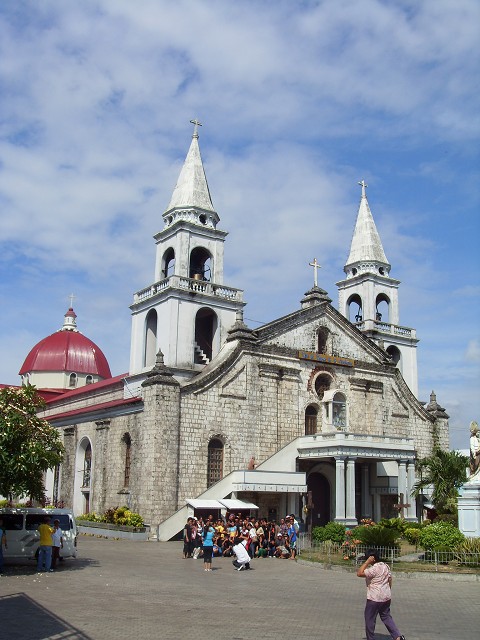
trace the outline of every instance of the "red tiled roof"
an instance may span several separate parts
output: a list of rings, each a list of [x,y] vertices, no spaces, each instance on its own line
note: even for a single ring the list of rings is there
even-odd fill
[[[128,373],[124,373],[117,376],[106,379],[93,384],[87,385],[73,389],[66,389],[62,394],[61,399],[70,398],[78,396],[84,394],[89,394],[99,389],[103,389],[110,386],[115,386],[119,382],[125,379],[128,375]],[[57,398],[53,398],[52,401],[56,399]]]
[[[41,340],[30,352],[21,367],[19,374],[23,375],[32,371],[62,371],[98,375],[103,378],[111,378],[110,368],[104,354],[99,347],[84,335],[76,331],[59,331]]]
[[[103,411],[106,409],[136,403],[140,403],[142,399],[139,397],[134,397],[132,398],[116,400],[105,402],[94,405],[85,406],[77,409],[53,415],[47,416],[45,419],[52,422],[59,419],[63,419],[69,417],[77,417],[83,414],[93,413],[99,411]]]

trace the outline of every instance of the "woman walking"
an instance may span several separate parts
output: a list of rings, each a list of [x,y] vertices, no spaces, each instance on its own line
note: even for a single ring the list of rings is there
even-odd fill
[[[357,572],[357,577],[366,577],[367,595],[367,600],[364,614],[365,620],[366,636],[367,640],[374,640],[376,619],[379,614],[382,621],[391,635],[392,640],[405,640],[405,636],[401,635],[390,613],[392,576],[389,566],[385,563],[381,562],[377,551],[373,550],[369,550],[366,554],[366,559]]]

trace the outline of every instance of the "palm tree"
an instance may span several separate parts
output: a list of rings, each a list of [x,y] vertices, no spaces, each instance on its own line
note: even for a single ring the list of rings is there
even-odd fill
[[[437,448],[431,456],[421,459],[417,463],[417,471],[419,471],[421,479],[414,486],[412,495],[416,497],[423,493],[423,489],[430,485],[434,486],[431,498],[436,510],[440,512],[454,512],[456,508],[456,503],[458,495],[458,490],[467,480],[466,472],[469,462],[468,457],[460,454],[455,451],[445,451]]]

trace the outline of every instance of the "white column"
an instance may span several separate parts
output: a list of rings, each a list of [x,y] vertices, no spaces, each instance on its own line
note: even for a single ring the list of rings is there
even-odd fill
[[[355,459],[351,458],[347,460],[346,489],[346,519],[349,524],[357,524],[355,509]]]
[[[408,502],[407,487],[406,462],[407,461],[398,461],[398,501],[402,500],[401,494],[403,494],[403,502],[404,504]],[[405,517],[405,510],[402,511],[399,511],[399,517],[402,513]]]
[[[336,497],[335,508],[335,521],[344,522],[345,518],[345,458],[335,458],[336,466],[336,480],[335,493]]]
[[[377,522],[381,519],[381,494],[375,492],[374,497],[374,521]]]
[[[297,494],[295,493],[288,493],[287,496],[287,515],[293,514],[297,516],[297,517],[302,515],[297,513],[296,508],[296,502]]]
[[[407,508],[406,519],[410,521],[417,521],[416,498],[411,495],[412,490],[415,483],[415,467],[413,462],[409,462],[407,465],[407,492],[408,496],[407,502],[411,506]]]
[[[371,502],[369,480],[369,471],[370,469],[368,464],[362,464],[362,475],[361,498],[361,516],[364,517],[371,518],[372,516]]]

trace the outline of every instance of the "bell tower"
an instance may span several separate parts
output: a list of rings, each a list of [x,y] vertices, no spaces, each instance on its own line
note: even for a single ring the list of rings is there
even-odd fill
[[[131,375],[149,371],[154,365],[158,349],[163,352],[165,364],[177,378],[188,378],[204,368],[218,352],[226,339],[228,331],[235,322],[237,312],[244,307],[243,291],[223,285],[224,241],[228,233],[217,228],[220,219],[213,206],[200,152],[198,128],[202,124],[193,119],[194,130],[190,146],[169,204],[163,215],[164,228],[154,236],[157,247],[155,264],[154,283],[134,294],[134,301],[130,308],[132,312],[132,334],[130,368]]]
[[[390,276],[391,265],[388,261],[367,200],[366,189],[368,185],[363,180],[358,183],[361,187],[361,198],[349,255],[344,268],[346,279],[337,282],[339,294],[339,311],[359,329],[385,349],[401,372],[411,391],[417,396],[418,392],[418,383],[416,349],[418,341],[415,330],[399,325],[399,313],[398,290],[400,282]]]

